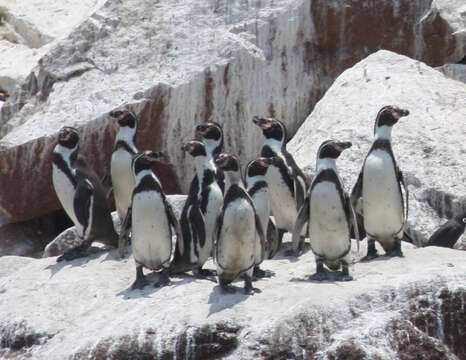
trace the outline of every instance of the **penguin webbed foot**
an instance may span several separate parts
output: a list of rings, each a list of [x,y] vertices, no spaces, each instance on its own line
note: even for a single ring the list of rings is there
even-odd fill
[[[397,242],[394,248],[391,250],[385,253],[385,256],[390,257],[396,257],[394,256],[400,257],[404,257],[404,256],[401,249],[401,241],[397,241]]]
[[[131,290],[135,290],[137,289],[141,290],[142,289],[149,284],[146,279],[146,278],[143,273],[142,266],[138,266],[136,270],[136,279],[132,285],[131,286]]]
[[[252,286],[252,281],[251,277],[247,276],[245,276],[244,279],[244,293],[247,295],[254,295],[254,293],[261,293],[261,290]]]
[[[339,281],[352,281],[353,279],[353,277],[349,275],[348,265],[347,264],[343,264],[343,270],[336,275],[336,280]]]
[[[261,268],[259,266],[255,266],[253,272],[253,280],[261,279],[262,278],[270,278],[275,274],[271,271],[259,269]]]
[[[302,236],[299,242],[298,247],[297,249],[290,248],[292,249],[287,249],[284,253],[285,256],[290,257],[298,257],[304,253],[305,243],[305,238],[303,237]]]
[[[74,248],[69,250],[62,255],[57,258],[57,262],[60,262],[66,260],[66,261],[70,261],[79,258],[85,257],[89,255],[89,252],[90,244],[91,243],[85,242],[80,245]]]
[[[220,274],[219,277],[219,285],[222,292],[222,293],[227,294],[231,294],[236,293],[236,289],[232,286],[231,286],[229,281],[226,281]]]
[[[170,279],[168,273],[168,271],[163,271],[159,273],[159,279],[154,285],[154,287],[158,288],[166,286],[170,284]]]
[[[324,281],[329,279],[327,272],[323,271],[324,272],[319,272],[319,271],[314,274],[310,276],[309,275],[309,280],[314,281]]]
[[[195,269],[194,268],[193,272],[196,278],[203,278],[210,277],[218,275],[217,274],[215,270],[203,269],[200,267]]]
[[[377,258],[378,256],[379,258],[379,254],[376,252],[374,253],[369,253],[359,261],[362,262],[366,262]]]
[[[373,239],[368,239],[368,246],[367,255],[360,260],[360,262],[364,262],[372,260],[378,257],[379,257],[377,250],[375,246],[375,240]]]

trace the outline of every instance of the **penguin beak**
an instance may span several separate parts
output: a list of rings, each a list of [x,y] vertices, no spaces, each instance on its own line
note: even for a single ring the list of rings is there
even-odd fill
[[[228,158],[228,155],[222,153],[217,156],[214,161],[217,166],[222,167],[226,162]]]
[[[120,110],[115,110],[117,111],[112,111],[108,114],[113,118],[118,118],[124,113]]]
[[[259,158],[258,160],[264,167],[268,167],[268,166],[273,164],[273,158],[271,157],[267,158],[263,157]]]
[[[182,144],[181,149],[182,151],[187,152],[189,151],[191,146],[190,145],[189,143],[184,143],[186,144]]]
[[[146,154],[149,159],[154,162],[155,161],[163,157],[165,157],[165,154],[162,152],[147,151]]]
[[[350,148],[352,145],[352,143],[350,142],[340,142],[336,143],[340,151],[341,152],[345,150],[346,149]]]
[[[261,118],[257,116],[254,116],[252,120],[254,124],[262,128],[268,127],[267,126],[268,122],[267,119]]]
[[[405,109],[401,109],[397,108],[393,113],[394,118],[397,120],[402,117],[409,115],[409,111]]]

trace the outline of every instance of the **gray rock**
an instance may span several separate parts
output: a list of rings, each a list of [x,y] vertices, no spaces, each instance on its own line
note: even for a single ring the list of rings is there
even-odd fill
[[[406,176],[410,193],[408,229],[418,245],[424,244],[436,228],[454,215],[466,211],[466,162],[464,142],[466,138],[466,84],[447,78],[441,73],[418,61],[387,51],[379,51],[360,62],[340,75],[287,146],[294,155],[298,164],[312,173],[315,166],[315,154],[321,142],[330,138],[353,141],[353,148],[343,153],[338,162],[339,171],[348,191],[351,191],[373,139],[373,126],[377,112],[384,105],[395,104],[410,111],[410,115],[394,126],[392,133],[393,150],[400,168]]]

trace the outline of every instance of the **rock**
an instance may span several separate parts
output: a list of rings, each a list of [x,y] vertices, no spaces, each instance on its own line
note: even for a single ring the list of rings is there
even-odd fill
[[[411,114],[394,126],[392,133],[392,146],[400,168],[405,175],[410,193],[409,201],[408,229],[417,245],[425,244],[430,236],[446,219],[466,210],[466,183],[463,172],[466,167],[464,140],[466,136],[466,85],[448,78],[441,73],[418,61],[387,51],[379,51],[360,62],[340,75],[287,146],[294,155],[297,163],[309,173],[313,173],[315,165],[315,154],[322,141],[331,138],[354,142],[352,148],[342,154],[337,163],[338,169],[348,191],[350,191],[355,183],[365,157],[373,141],[373,127],[377,113],[383,105],[394,104],[409,110]]]
[[[445,65],[437,68],[437,70],[441,71],[446,76],[452,79],[460,81],[464,83],[466,83],[466,65],[464,64],[447,64]]]
[[[291,136],[310,112],[316,102],[341,72],[374,51],[384,47],[422,60],[434,66],[457,62],[464,57],[464,20],[460,1],[353,1],[350,6],[345,0],[327,1],[283,0],[272,2],[244,2],[240,4],[188,1],[177,4],[166,0],[141,4],[139,0],[94,2],[90,0],[81,6],[93,12],[77,25],[40,59],[36,67],[1,108],[0,123],[1,148],[0,179],[0,198],[0,212],[11,221],[19,221],[37,217],[60,207],[51,185],[50,154],[55,143],[57,131],[64,125],[74,125],[80,129],[83,152],[101,176],[107,170],[115,131],[106,114],[125,103],[133,108],[141,120],[139,139],[141,148],[167,151],[175,167],[160,169],[162,182],[169,193],[187,192],[192,166],[179,149],[179,143],[192,137],[194,124],[214,119],[224,125],[227,150],[238,154],[244,164],[258,153],[263,140],[251,121],[252,115],[275,116],[285,121]]]
[[[72,226],[61,233],[57,236],[49,243],[47,245],[43,251],[42,257],[49,257],[58,256],[71,249],[81,244],[82,240],[78,235],[74,226]],[[171,204],[175,214],[175,215],[179,220],[187,195],[167,195],[167,201]],[[120,223],[117,212],[112,212],[112,217],[113,223],[115,228],[118,233],[120,232]]]
[[[133,258],[119,260],[118,250],[96,253],[87,258],[57,264],[55,258],[31,259],[7,256],[0,258],[0,357],[22,356],[36,359],[127,358],[165,358],[202,359],[208,358],[251,359],[410,359],[411,354],[419,354],[419,359],[429,359],[426,354],[430,352],[440,359],[465,358],[464,346],[466,285],[466,265],[463,252],[442,248],[418,248],[403,242],[404,258],[384,258],[366,263],[356,263],[349,269],[355,281],[342,283],[314,283],[306,278],[316,270],[314,256],[309,250],[296,260],[285,259],[280,252],[276,259],[264,262],[262,268],[276,273],[273,277],[257,281],[254,285],[262,291],[250,297],[240,293],[229,295],[221,294],[218,285],[208,280],[199,280],[187,275],[172,278],[171,285],[159,289],[149,286],[141,291],[132,291],[128,288],[136,276]],[[155,282],[158,275],[148,273],[149,282]],[[364,255],[367,242],[363,242],[360,254]],[[287,233],[285,245],[289,245],[290,237]],[[212,262],[207,262],[207,268],[214,268]],[[359,257],[353,249],[354,260]],[[242,288],[242,281],[234,284]]]

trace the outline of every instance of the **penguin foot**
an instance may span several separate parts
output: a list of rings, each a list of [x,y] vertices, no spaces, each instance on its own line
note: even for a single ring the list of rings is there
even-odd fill
[[[203,278],[212,276],[216,276],[217,274],[215,270],[211,270],[207,269],[198,268],[193,270],[194,275],[198,278]]]
[[[80,245],[66,252],[61,256],[57,258],[57,262],[60,262],[64,260],[69,261],[79,258],[81,258],[89,255],[88,248],[89,250],[90,244],[86,242],[85,242]]]
[[[317,272],[314,274],[310,276],[309,275],[309,280],[314,281],[324,281],[329,279],[327,272],[323,271],[324,272]]]
[[[252,286],[252,281],[250,277],[246,277],[248,278],[245,278],[244,289],[244,293],[247,295],[254,295],[254,293],[261,293],[261,290]]]
[[[389,257],[393,257],[397,256],[398,257],[404,257],[404,256],[401,250],[401,247],[397,247],[385,253],[385,256]]]
[[[352,281],[353,279],[353,277],[348,274],[343,273],[339,273],[338,275],[337,273],[336,280],[339,281]]]
[[[221,284],[220,286],[222,293],[229,294],[231,294],[236,293],[236,289],[232,286],[228,284]]]
[[[149,284],[145,278],[146,277],[139,277],[141,278],[137,278],[131,286],[131,290],[135,290],[137,289],[141,290],[142,289]]]
[[[253,279],[268,278],[272,277],[274,274],[274,273],[270,271],[266,271],[259,268],[259,266],[255,266],[253,272]]]
[[[377,252],[374,253],[369,253],[359,261],[362,262],[366,262],[374,259],[380,256],[378,254]]]

